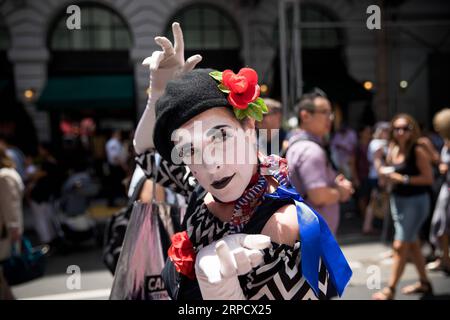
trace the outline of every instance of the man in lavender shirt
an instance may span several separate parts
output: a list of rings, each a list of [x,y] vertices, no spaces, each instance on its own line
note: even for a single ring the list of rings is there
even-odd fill
[[[288,162],[290,177],[292,182],[300,194],[304,197],[306,202],[313,206],[322,216],[327,222],[331,231],[336,234],[338,228],[340,215],[339,210],[339,202],[347,202],[354,191],[351,182],[344,178],[342,174],[338,175],[332,166],[330,158],[327,154],[326,150],[323,146],[323,139],[330,132],[333,118],[333,114],[330,103],[325,94],[317,89],[314,93],[304,94],[297,105],[297,112],[300,128],[289,140],[289,146],[286,157]]]

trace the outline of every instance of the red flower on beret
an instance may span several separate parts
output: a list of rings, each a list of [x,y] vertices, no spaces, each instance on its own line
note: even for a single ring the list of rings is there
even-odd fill
[[[218,71],[210,72],[210,76],[220,83],[218,86],[219,90],[228,95],[227,98],[228,102],[233,108],[234,114],[240,121],[246,117],[253,118],[258,121],[262,120],[264,114],[268,112],[267,106],[262,98],[260,98],[260,87],[258,84],[258,76],[255,70],[251,68],[243,68],[236,74],[231,70],[226,70],[222,72]]]
[[[260,93],[260,88],[258,84],[258,76],[254,69],[248,68],[243,68],[236,74],[230,70],[223,71],[222,77],[222,81],[225,87],[229,88],[230,92],[228,96],[228,102],[234,107],[240,109],[244,109],[248,108],[248,104],[255,101],[259,97]]]

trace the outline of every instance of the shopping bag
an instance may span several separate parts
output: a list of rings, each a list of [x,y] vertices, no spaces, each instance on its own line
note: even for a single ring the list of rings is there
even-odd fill
[[[45,272],[46,262],[46,254],[48,251],[48,246],[43,246],[33,247],[31,243],[27,238],[23,237],[21,248],[19,251],[16,246],[12,246],[11,257],[2,263],[3,273],[9,285],[15,285],[27,282],[43,276]]]
[[[147,178],[144,176],[138,181],[126,207],[122,208],[108,219],[104,230],[103,243],[102,258],[104,263],[111,273],[114,275],[119,257],[121,252],[126,230],[128,226],[131,214],[133,210],[134,204],[139,197],[144,184]]]
[[[168,300],[169,298],[167,291],[161,277],[161,273],[165,263],[162,245],[160,228],[161,220],[159,217],[159,206],[155,203],[147,203],[135,202],[133,208],[125,235],[124,241],[115,272],[115,275],[110,295],[110,299],[115,300]]]

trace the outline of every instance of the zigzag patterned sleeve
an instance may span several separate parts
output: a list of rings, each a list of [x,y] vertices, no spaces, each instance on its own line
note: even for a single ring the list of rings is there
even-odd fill
[[[159,164],[157,174],[155,174],[157,166],[157,159],[155,150],[151,150],[139,155],[135,158],[137,164],[141,167],[145,174],[150,179],[154,179],[156,175],[156,182],[161,185],[183,196],[188,200],[197,184],[197,182],[187,166],[179,166],[171,164],[160,157],[158,157]]]
[[[329,275],[324,263],[320,261],[319,280],[319,292],[317,297],[314,292],[303,276],[301,268],[301,246],[299,240],[293,247],[273,243],[273,249],[264,249],[264,264],[254,269],[249,274],[240,277],[240,282],[246,296],[251,300],[328,300],[337,296],[336,291],[330,280]]]

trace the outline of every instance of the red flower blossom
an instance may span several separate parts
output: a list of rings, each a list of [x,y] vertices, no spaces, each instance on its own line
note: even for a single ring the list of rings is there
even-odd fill
[[[194,268],[196,253],[186,231],[174,234],[171,239],[172,244],[168,250],[168,256],[174,264],[177,271],[193,280],[195,277],[195,268]]]
[[[222,75],[222,81],[223,85],[229,88],[230,92],[227,99],[230,104],[234,107],[240,109],[247,109],[249,103],[253,102],[259,97],[260,93],[260,88],[258,84],[258,76],[254,69],[248,68],[242,68],[236,76],[232,70],[225,70]]]

